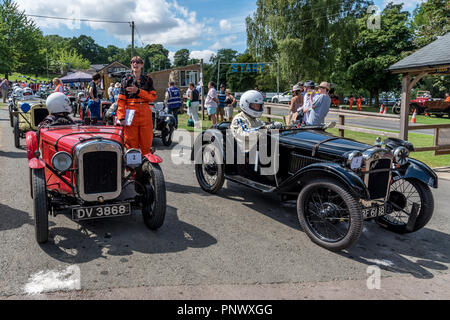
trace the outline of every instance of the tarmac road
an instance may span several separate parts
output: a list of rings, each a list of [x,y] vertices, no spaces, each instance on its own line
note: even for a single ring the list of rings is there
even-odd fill
[[[441,180],[439,189],[433,191],[435,198],[435,215],[425,228],[413,234],[397,235],[381,229],[374,223],[366,223],[363,234],[354,248],[341,253],[333,253],[314,245],[300,228],[294,207],[280,203],[277,197],[263,195],[232,183],[226,183],[218,195],[210,195],[199,189],[192,164],[174,165],[174,161],[182,149],[178,146],[174,155],[157,138],[155,144],[164,161],[162,165],[167,187],[167,214],[164,226],[154,233],[146,228],[139,213],[124,217],[77,223],[62,215],[50,219],[50,241],[40,246],[35,241],[27,162],[25,149],[15,149],[7,111],[0,108],[0,299],[269,299],[449,299],[450,227],[448,216],[448,193],[450,181]],[[368,290],[367,283],[373,265],[381,269],[380,289]]]

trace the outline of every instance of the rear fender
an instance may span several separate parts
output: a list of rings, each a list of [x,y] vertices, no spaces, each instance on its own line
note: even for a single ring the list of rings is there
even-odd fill
[[[145,155],[144,154],[144,159],[145,158],[151,163],[161,163],[163,162],[162,158],[154,154],[150,153],[149,153]]]
[[[369,193],[362,179],[352,171],[348,170],[340,165],[333,163],[315,163],[303,168],[290,178],[280,185],[280,189],[286,187],[292,186],[300,181],[307,181],[309,179],[321,176],[326,176],[334,178],[348,188],[350,192],[359,198],[364,199],[369,199],[370,197]]]
[[[404,170],[400,169],[393,172],[393,180],[396,181],[400,179],[404,179],[413,178],[418,180],[429,186],[434,188],[438,188],[438,177],[434,171],[429,167],[425,164],[415,159],[408,159],[408,167]]]

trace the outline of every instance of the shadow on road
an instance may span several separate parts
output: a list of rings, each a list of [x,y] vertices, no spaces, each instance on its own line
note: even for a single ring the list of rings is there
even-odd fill
[[[28,213],[20,210],[15,209],[3,204],[0,204],[0,231],[15,229],[19,228],[26,224],[34,225],[34,221],[30,217]]]
[[[61,227],[51,228],[49,242],[40,246],[48,255],[60,261],[70,263],[82,263],[109,256],[129,256],[136,252],[147,254],[178,252],[191,248],[204,248],[218,243],[215,238],[197,227],[179,220],[176,207],[167,206],[165,224],[157,231],[151,231],[145,226],[140,213],[134,213],[130,216],[118,218],[87,221],[80,223],[78,230]]]
[[[27,158],[27,153],[25,152],[9,152],[1,151],[0,149],[0,157],[4,157],[16,159],[25,158]]]
[[[436,230],[424,228],[413,233],[400,235],[386,230],[380,227],[373,221],[366,221],[364,225],[364,232],[354,247],[336,254],[368,265],[378,265],[380,269],[396,273],[410,274],[418,278],[425,279],[434,278],[433,273],[426,269],[439,271],[449,269],[446,265],[450,263],[450,235]],[[302,230],[298,221],[295,203],[282,202],[274,195],[265,195],[233,183],[227,182],[230,187],[221,190],[218,195],[234,201],[239,201],[244,205],[257,211],[272,219],[296,230]]]

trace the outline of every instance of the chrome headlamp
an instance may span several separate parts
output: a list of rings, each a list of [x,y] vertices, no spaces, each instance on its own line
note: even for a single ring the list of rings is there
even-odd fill
[[[142,155],[139,149],[128,149],[124,156],[126,165],[126,166],[133,169],[139,167],[142,163]]]
[[[401,146],[394,149],[393,153],[395,160],[395,162],[399,164],[400,165],[405,165],[408,161],[408,159],[410,152],[406,147]]]
[[[72,167],[73,160],[70,154],[66,152],[62,151],[57,153],[52,157],[52,166],[57,170],[61,172],[64,172],[68,170]]]
[[[353,151],[347,155],[347,166],[352,170],[359,170],[362,168],[364,161],[363,155],[362,152],[358,151]]]

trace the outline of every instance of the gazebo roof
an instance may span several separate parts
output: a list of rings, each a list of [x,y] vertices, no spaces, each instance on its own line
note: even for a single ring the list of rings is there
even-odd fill
[[[400,73],[407,72],[410,70],[420,70],[437,68],[450,66],[450,33],[447,34],[438,38],[438,39],[419,50],[391,66],[389,70],[394,73]]]

